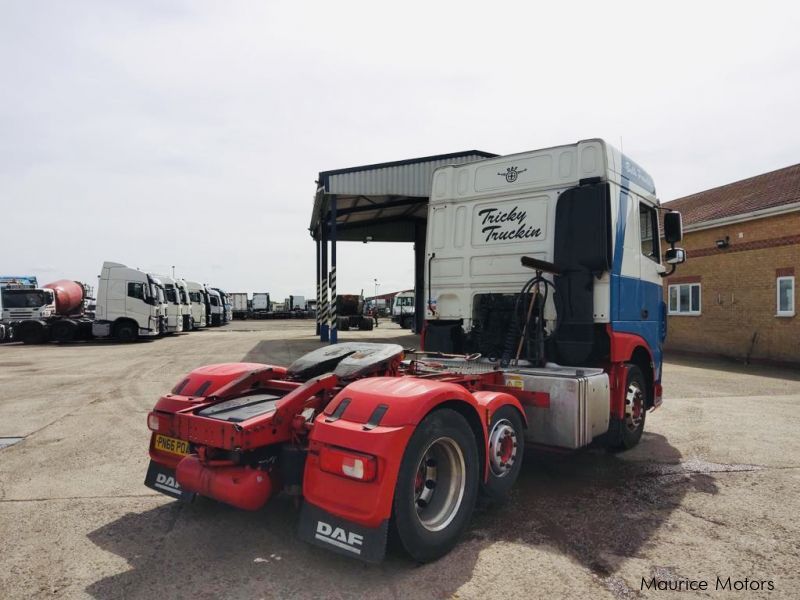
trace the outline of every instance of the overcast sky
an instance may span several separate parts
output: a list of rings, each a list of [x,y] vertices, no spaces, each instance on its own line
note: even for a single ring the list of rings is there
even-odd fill
[[[314,245],[307,231],[317,173],[323,170],[471,149],[507,154],[601,136],[619,146],[653,175],[662,202],[800,161],[800,11],[798,3],[660,2],[658,9],[645,2],[419,2],[225,2],[0,0],[0,274],[37,274],[41,283],[64,277],[94,282],[105,259],[160,272],[175,265],[177,274],[234,291],[270,291],[274,298],[315,293]],[[371,292],[374,277],[384,292],[413,286],[412,245],[340,244],[339,292]]]

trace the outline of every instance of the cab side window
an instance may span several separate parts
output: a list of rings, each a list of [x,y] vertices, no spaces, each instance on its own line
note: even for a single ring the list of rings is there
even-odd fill
[[[127,293],[128,297],[139,299],[145,301],[144,288],[144,284],[140,282],[128,282],[128,286]]]
[[[643,203],[639,203],[640,221],[640,229],[641,251],[643,255],[657,263],[660,263],[660,256],[657,212],[655,208]]]

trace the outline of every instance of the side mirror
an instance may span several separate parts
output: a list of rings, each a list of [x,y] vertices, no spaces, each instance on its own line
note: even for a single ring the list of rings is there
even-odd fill
[[[672,211],[670,212],[665,212],[663,225],[664,231],[664,236],[667,243],[672,244],[682,240],[682,220],[681,213],[676,211]]]
[[[665,258],[665,263],[672,265],[676,265],[684,263],[686,260],[686,253],[684,249],[680,248],[673,248],[666,249]]]

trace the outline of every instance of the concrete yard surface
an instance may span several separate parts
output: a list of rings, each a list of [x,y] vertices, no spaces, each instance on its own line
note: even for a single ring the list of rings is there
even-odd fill
[[[295,538],[297,510],[292,499],[279,495],[258,512],[243,512],[203,498],[184,505],[142,486],[148,461],[146,413],[187,372],[204,364],[245,360],[283,364],[318,346],[311,321],[237,321],[229,326],[132,344],[103,342],[37,346],[1,345],[0,359],[0,598],[450,598],[670,598],[677,592],[643,588],[643,581],[707,581],[707,591],[682,593],[687,596],[796,598],[800,592],[800,373],[675,356],[664,365],[664,406],[649,415],[641,444],[633,450],[615,455],[594,447],[575,453],[529,452],[511,500],[501,507],[479,507],[462,542],[443,559],[420,567],[394,548],[382,565],[370,566],[307,545]],[[340,340],[395,340],[405,346],[417,345],[415,336],[383,322],[374,332],[341,332]],[[761,591],[728,589],[756,581]]]

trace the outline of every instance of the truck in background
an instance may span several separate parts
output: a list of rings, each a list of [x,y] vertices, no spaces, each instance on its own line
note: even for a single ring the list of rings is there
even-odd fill
[[[230,293],[232,309],[232,319],[247,319],[250,315],[249,302],[247,293]]]
[[[188,287],[185,281],[181,279],[175,279],[175,285],[178,291],[181,308],[181,313],[183,324],[183,331],[188,332],[192,330],[192,307],[189,295]]]
[[[179,290],[174,279],[168,276],[155,274],[150,273],[150,276],[159,281],[164,289],[165,302],[164,307],[165,320],[164,323],[165,333],[170,334],[183,331],[184,320],[183,317],[183,310],[180,298]]]
[[[253,318],[260,319],[267,318],[269,313],[271,312],[271,305],[269,293],[254,293],[252,300],[252,311],[251,311]]]
[[[209,325],[216,327],[223,325],[223,318],[224,310],[219,292],[207,286],[205,288],[207,295],[210,319],[209,320]]]
[[[165,331],[165,315],[162,308],[165,303],[164,289],[160,280],[141,271],[116,262],[104,262],[98,284],[96,307],[96,316],[91,328],[92,334],[99,338],[113,337],[121,341],[132,341],[140,337],[157,337]]]
[[[43,288],[4,288],[3,293],[3,318],[13,327],[15,339],[27,344],[43,343],[49,341],[67,342],[91,337],[91,328],[92,320],[86,314],[86,300],[89,295],[90,287],[80,282],[65,279],[46,284]]]
[[[410,329],[414,327],[415,309],[415,293],[412,291],[404,291],[396,294],[393,299],[392,304],[392,311],[391,318],[392,322],[399,324],[403,329]]]
[[[232,308],[229,294],[220,288],[210,288],[219,293],[222,310],[221,320],[221,324],[224,325],[228,323],[232,320]]]
[[[191,307],[191,328],[194,330],[208,326],[208,306],[206,300],[206,293],[204,287],[200,283],[188,280],[184,280],[188,290]]]
[[[371,315],[366,314],[363,295],[349,294],[344,294],[336,296],[337,328],[341,331],[347,331],[351,329],[358,329],[364,331],[371,331],[374,326],[374,321]]]

